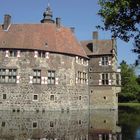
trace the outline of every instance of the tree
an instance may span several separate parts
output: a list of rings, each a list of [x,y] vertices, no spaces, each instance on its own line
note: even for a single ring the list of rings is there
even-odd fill
[[[99,0],[99,2],[98,2],[101,8],[100,9],[98,13],[99,16],[101,17],[104,24],[103,26],[98,26],[96,27],[105,30],[110,30],[112,34],[112,37],[116,38],[117,37],[127,42],[131,39],[134,39],[134,47],[133,51],[136,53],[140,54],[140,0]],[[139,59],[140,61],[140,58],[138,58]]]
[[[138,96],[140,92],[140,87],[137,81],[137,76],[135,74],[133,66],[129,66],[125,61],[122,61],[120,65],[121,69],[121,74],[122,86],[122,90],[119,96],[119,101],[121,102],[134,101],[135,99],[135,102],[138,98]]]

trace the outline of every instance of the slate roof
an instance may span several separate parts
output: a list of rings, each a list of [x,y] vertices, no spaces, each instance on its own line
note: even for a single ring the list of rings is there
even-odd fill
[[[87,56],[85,52],[80,43],[80,42],[77,41],[74,34],[73,34],[69,28],[61,27],[59,28],[55,25],[57,24],[48,23],[44,23],[46,24],[11,24],[9,29],[7,30],[9,31],[4,31],[2,28],[2,26],[0,26],[0,48],[9,49],[23,49],[36,50],[40,50],[52,52],[68,54],[72,55],[76,55],[87,58]]]
[[[85,41],[81,41],[81,45],[82,45],[85,51],[88,56],[95,55],[99,55],[112,54],[113,46],[114,48],[113,44],[113,40],[87,40]],[[92,52],[92,47],[95,47],[95,50],[94,48]]]

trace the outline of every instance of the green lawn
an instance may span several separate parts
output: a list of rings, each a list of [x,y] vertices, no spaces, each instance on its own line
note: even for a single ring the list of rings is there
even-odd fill
[[[119,106],[123,106],[134,107],[140,107],[140,103],[118,103]]]

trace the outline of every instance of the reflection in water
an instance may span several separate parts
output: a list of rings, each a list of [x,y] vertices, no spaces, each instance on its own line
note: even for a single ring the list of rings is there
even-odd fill
[[[98,111],[95,110],[91,111],[87,111],[59,112],[15,112],[1,111],[0,114],[0,122],[1,126],[0,131],[0,140],[121,140],[121,132],[120,128],[116,125],[118,121],[118,112],[116,111],[108,111],[110,110]]]
[[[122,139],[125,140],[140,140],[140,107],[122,107],[120,108],[119,109],[119,124],[121,125],[122,129]]]
[[[118,111],[101,110],[94,110],[90,112],[89,134],[89,140],[94,140],[92,139],[97,140],[121,140],[121,128],[117,126],[118,120]]]
[[[140,139],[140,129],[139,127],[136,131],[136,138],[139,139]]]

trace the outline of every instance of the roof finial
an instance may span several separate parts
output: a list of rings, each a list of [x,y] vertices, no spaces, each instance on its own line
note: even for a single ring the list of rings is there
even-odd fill
[[[48,7],[50,7],[50,1],[48,0]]]
[[[47,23],[45,22],[50,23],[54,23],[54,20],[52,20],[53,14],[53,13],[50,7],[50,4],[49,0],[48,0],[48,4],[46,10],[43,15],[44,18],[41,20],[41,23]]]

